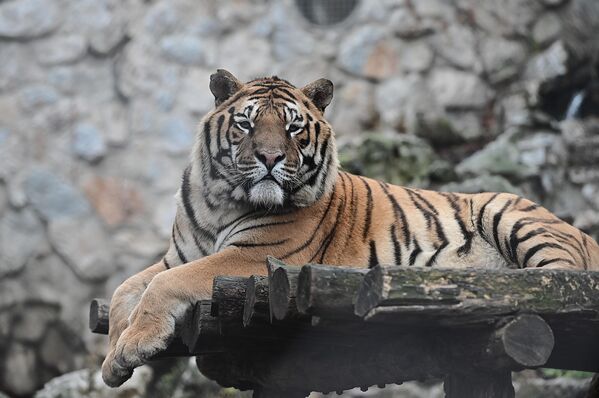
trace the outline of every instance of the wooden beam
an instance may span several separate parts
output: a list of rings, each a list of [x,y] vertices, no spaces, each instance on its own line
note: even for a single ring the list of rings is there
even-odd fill
[[[385,268],[377,266],[366,275],[358,292],[355,309],[356,314],[369,321],[394,322],[413,322],[415,317],[421,321],[430,319],[446,325],[494,322],[499,318],[521,312],[525,312],[566,318],[575,315],[579,320],[599,319],[599,272],[567,271],[529,269],[524,270],[458,269],[432,269],[393,267]]]
[[[269,294],[268,281],[268,277],[264,276],[252,276],[247,280],[246,287],[246,294],[244,302],[243,317],[243,326],[246,327],[256,323],[265,323],[270,321],[269,305],[268,292]]]
[[[293,319],[309,321],[309,317],[303,315],[298,312],[296,302],[297,285],[300,268],[295,266],[289,266],[279,260],[269,256],[267,260],[269,272],[269,300],[271,319],[284,320]]]
[[[211,312],[212,316],[217,316],[223,321],[235,319],[236,320],[241,320],[243,315],[243,305],[246,293],[247,278],[231,276],[217,276],[213,281],[212,306]]]
[[[108,334],[109,326],[109,303],[105,300],[96,298],[91,301],[90,305],[89,318],[89,327],[92,333],[104,334]]]
[[[328,318],[355,318],[354,309],[354,298],[368,269],[362,269],[316,265],[309,264],[302,267],[298,277],[296,302],[298,311],[304,314]]]

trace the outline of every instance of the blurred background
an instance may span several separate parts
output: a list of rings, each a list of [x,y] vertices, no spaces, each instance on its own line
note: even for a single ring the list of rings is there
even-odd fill
[[[326,114],[337,134],[344,169],[406,185],[462,192],[503,191],[518,193],[539,202],[597,239],[599,230],[599,2],[595,0],[221,0],[0,0],[0,390],[12,397],[30,397],[50,382],[36,397],[241,396],[205,381],[186,361],[171,368],[143,369],[121,390],[107,390],[95,372],[104,356],[108,339],[87,332],[88,301],[94,297],[108,297],[126,277],[153,263],[166,249],[174,211],[174,198],[200,117],[214,105],[208,86],[209,76],[217,68],[226,68],[243,80],[275,74],[300,86],[323,76],[335,82],[335,97]],[[575,397],[588,375],[548,371],[525,372],[517,378],[518,397]],[[347,397],[441,397],[439,384],[408,384],[383,391],[349,392]]]

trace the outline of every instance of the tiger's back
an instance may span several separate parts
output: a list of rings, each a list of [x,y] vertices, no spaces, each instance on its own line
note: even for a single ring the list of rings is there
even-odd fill
[[[266,255],[273,255],[291,264],[302,264],[310,262],[361,267],[382,265],[509,268],[542,267],[580,269],[599,269],[599,248],[592,238],[556,217],[544,208],[526,199],[510,194],[483,193],[479,194],[448,193],[399,187],[363,177],[341,172],[332,194],[311,207],[297,210],[291,213],[247,218],[223,232],[222,246],[237,246],[262,252]]]

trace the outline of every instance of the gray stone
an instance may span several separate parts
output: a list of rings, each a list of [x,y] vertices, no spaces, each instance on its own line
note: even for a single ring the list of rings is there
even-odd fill
[[[348,72],[363,77],[380,79],[389,77],[396,72],[397,68],[398,50],[394,42],[390,40],[387,33],[384,28],[376,26],[363,26],[350,33],[340,44],[338,56],[338,62],[341,67]]]
[[[519,42],[498,37],[487,37],[480,42],[480,52],[482,61],[490,82],[496,84],[515,77],[520,71],[524,63],[527,56],[527,51],[525,46]]]
[[[540,17],[535,23],[532,30],[532,38],[538,45],[545,46],[558,38],[562,29],[562,23],[559,17],[553,12],[547,12]]]
[[[276,60],[284,62],[293,59],[295,60],[303,55],[308,55],[314,52],[316,44],[311,35],[293,25],[284,25],[275,29],[272,36],[272,48],[273,54]]]
[[[400,8],[393,11],[389,17],[389,25],[393,27],[395,33],[398,37],[406,39],[413,39],[428,35],[433,33],[440,28],[441,24],[434,19],[418,17],[412,9],[405,7],[407,8]]]
[[[107,234],[96,219],[88,216],[84,218],[60,218],[49,223],[48,230],[49,239],[56,252],[60,254],[79,277],[86,280],[95,281],[106,279],[114,271],[115,265],[111,246],[109,244]]]
[[[432,65],[434,57],[434,53],[428,44],[424,41],[417,40],[419,41],[410,41],[402,43],[399,49],[399,66],[401,70],[408,72],[423,72],[428,70]]]
[[[335,95],[335,101],[334,108],[326,110],[329,112],[329,118],[338,136],[346,134],[349,135],[358,130],[358,131],[371,126],[376,122],[377,114],[374,103],[374,88],[372,84],[360,81],[352,81],[340,89]]]
[[[464,0],[457,0],[457,6],[461,9],[471,14],[474,21],[484,30],[494,35],[500,35],[508,37],[512,37],[520,35],[528,35],[529,26],[538,16],[542,8],[538,1],[520,0],[505,0],[500,2],[494,1]]]
[[[160,130],[164,144],[164,147],[167,152],[174,155],[181,154],[185,154],[189,153],[192,147],[194,139],[194,130],[193,123],[180,117],[171,117],[165,120]]]
[[[41,360],[46,366],[56,370],[61,374],[63,374],[73,370],[75,366],[75,356],[68,355],[64,355],[65,352],[76,351],[76,348],[82,345],[78,338],[70,333],[66,334],[64,330],[56,326],[54,326],[47,331],[42,342],[41,343],[39,351]]]
[[[430,80],[430,87],[432,92],[438,103],[447,109],[479,109],[484,108],[491,95],[489,88],[479,77],[473,74],[454,69],[442,68],[436,68],[432,73]]]
[[[11,181],[18,172],[23,169],[25,161],[28,157],[28,152],[25,141],[25,137],[17,131],[12,129],[5,129],[0,126],[0,180],[8,181],[9,188],[11,184]]]
[[[590,203],[591,203],[596,210],[599,210],[599,184],[595,183],[587,183],[582,187],[581,192],[584,198]]]
[[[432,44],[437,54],[451,65],[461,69],[469,69],[477,71],[480,70],[480,61],[476,49],[476,39],[472,27],[453,23],[449,25],[445,32],[440,32],[433,37]]]
[[[78,189],[62,178],[46,169],[40,168],[33,168],[26,177],[24,183],[25,192],[28,198],[30,203],[39,214],[47,221],[88,215],[90,211],[90,207],[88,202]]]
[[[243,30],[239,30],[224,38],[218,47],[219,49],[218,64],[233,73],[241,80],[246,81],[261,76],[265,76],[273,73],[275,62],[272,55],[271,45],[265,40],[261,38],[257,38],[247,41],[247,32]],[[246,56],[240,56],[241,51]],[[252,62],[247,62],[247,59],[252,59]]]
[[[9,212],[0,219],[0,277],[9,274],[17,273],[23,269],[27,263],[35,257],[48,251],[49,247],[48,243],[45,237],[43,225],[37,218],[35,214],[29,209],[24,209],[19,212]]]
[[[493,133],[491,126],[483,127],[482,124],[482,118],[480,112],[476,111],[457,111],[450,111],[445,114],[445,119],[448,126],[451,130],[452,135],[461,139],[448,140],[450,142],[471,141],[479,139],[484,135],[489,135]],[[444,141],[440,140],[438,141],[442,142]]]
[[[149,366],[143,366],[136,369],[131,379],[121,386],[115,389],[106,386],[102,380],[100,371],[96,371],[89,369],[83,369],[66,374],[56,378],[45,384],[43,389],[39,391],[35,394],[35,398],[78,398],[82,397],[97,398],[143,398],[147,396],[148,384],[152,378],[153,372]]]
[[[32,86],[28,86],[22,89],[18,94],[20,104],[23,110],[27,112],[31,112],[39,110],[40,107],[56,103],[60,99],[60,94],[52,86],[46,85],[34,85]]]
[[[406,78],[396,78],[388,81],[384,84],[378,86],[376,90],[376,106],[383,122],[392,127],[398,130],[413,133],[427,125],[435,124],[443,115],[442,109],[435,108],[435,102],[431,93],[423,79],[415,75],[411,75]]]
[[[51,32],[57,28],[61,23],[60,12],[58,1],[54,0],[20,0],[0,3],[0,37],[15,39],[16,38],[31,38],[40,36]]]
[[[519,188],[511,183],[506,178],[495,175],[483,175],[472,178],[465,179],[459,182],[453,182],[443,185],[439,189],[440,191],[449,192],[469,193],[492,192],[503,192],[512,193],[517,195],[524,196],[524,192]]]
[[[509,133],[504,133],[496,140],[490,143],[482,149],[465,159],[456,166],[456,172],[462,176],[468,175],[495,174],[510,176],[520,176],[527,175],[529,171],[525,169],[520,161],[518,150],[514,142],[515,134]]]
[[[200,38],[188,35],[172,35],[163,38],[160,42],[159,45],[165,58],[183,65],[189,65],[200,66],[205,64],[207,58],[205,45]]]
[[[22,308],[13,319],[13,336],[18,341],[36,343],[44,336],[48,324],[58,319],[58,307],[36,303],[34,304],[27,304],[27,308]]]
[[[75,155],[89,162],[96,162],[102,159],[106,153],[106,146],[102,132],[97,127],[90,123],[82,122],[75,126],[73,136],[72,149]]]
[[[3,356],[3,371],[0,375],[0,383],[7,392],[16,395],[25,395],[32,394],[37,389],[37,375],[32,371],[36,366],[36,357],[34,348],[14,342],[8,346],[8,350]]]
[[[7,188],[1,183],[0,184],[0,220],[7,210],[9,203],[9,196]]]
[[[36,43],[35,51],[38,62],[44,65],[53,65],[71,63],[79,60],[86,54],[87,48],[86,42],[83,36],[71,34],[73,35],[52,36],[54,37]]]
[[[567,72],[567,68],[568,54],[562,41],[557,41],[544,51],[533,57],[527,64],[525,72],[525,78],[535,81],[543,82],[564,74]]]

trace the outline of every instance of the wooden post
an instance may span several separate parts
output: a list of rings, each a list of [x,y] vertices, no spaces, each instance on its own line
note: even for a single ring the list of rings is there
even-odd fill
[[[95,298],[91,301],[90,305],[89,320],[89,327],[92,333],[104,334],[108,334],[109,326],[109,303],[102,299]]]
[[[244,302],[243,317],[243,326],[246,327],[254,323],[264,323],[270,321],[269,305],[268,292],[269,294],[268,282],[268,278],[264,276],[252,276],[247,280],[246,289],[246,294]]]
[[[297,308],[300,313],[322,317],[337,318],[341,317],[354,318],[354,297],[368,269],[345,268],[316,265],[304,265],[299,273],[296,302]]]
[[[246,291],[247,278],[230,276],[217,276],[213,282],[212,305],[211,315],[218,316],[221,320],[242,319],[243,311],[243,304],[245,299]]]
[[[272,257],[268,257],[269,281],[269,300],[271,319],[283,320],[284,319],[304,319],[309,321],[309,317],[303,316],[298,313],[296,302],[297,284],[300,268],[286,265],[282,262]]]

